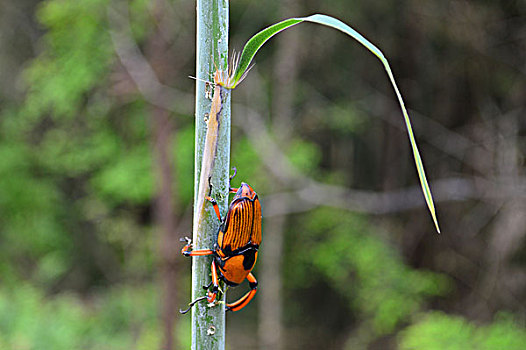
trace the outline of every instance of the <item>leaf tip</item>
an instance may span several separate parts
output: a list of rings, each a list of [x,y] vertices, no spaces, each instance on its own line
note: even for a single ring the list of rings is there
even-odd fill
[[[432,217],[438,234],[441,234],[441,232],[438,221],[436,217],[435,213],[432,213]]]

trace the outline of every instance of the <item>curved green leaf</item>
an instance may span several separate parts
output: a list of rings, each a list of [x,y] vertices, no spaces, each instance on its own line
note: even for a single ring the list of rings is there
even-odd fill
[[[440,229],[438,223],[432,196],[426,177],[422,161],[418,149],[412,129],[410,120],[402,97],[400,93],[387,60],[381,51],[358,32],[338,19],[326,15],[316,14],[307,17],[293,18],[287,19],[266,28],[253,36],[245,45],[239,59],[239,63],[235,69],[233,76],[231,88],[234,88],[242,79],[246,73],[253,58],[262,45],[272,37],[280,32],[297,24],[305,21],[315,23],[334,28],[352,37],[374,54],[382,63],[386,71],[398,99],[404,118],[412,149],[414,158],[422,189],[426,202],[437,230],[440,234]]]
[[[303,21],[302,19],[296,18],[291,18],[270,26],[254,35],[245,45],[242,52],[237,66],[233,76],[233,89],[238,84],[243,76],[247,71],[252,60],[257,52],[265,42],[278,33]]]

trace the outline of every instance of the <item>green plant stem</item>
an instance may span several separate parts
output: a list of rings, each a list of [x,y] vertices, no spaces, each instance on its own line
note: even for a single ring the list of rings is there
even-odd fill
[[[209,249],[213,246],[219,223],[211,207],[204,200],[203,185],[199,191],[201,178],[208,182],[209,174],[201,174],[203,168],[205,172],[210,172],[213,189],[212,196],[217,200],[221,213],[226,213],[228,199],[230,152],[230,89],[221,89],[222,105],[216,147],[213,153],[204,154],[207,134],[207,125],[205,120],[210,112],[211,100],[206,94],[204,81],[211,81],[216,68],[226,68],[228,56],[228,0],[197,0],[196,77],[196,127],[195,150],[194,199],[194,216],[193,235],[194,249]],[[225,349],[225,326],[224,295],[218,295],[220,303],[212,307],[208,306],[206,302],[197,303],[192,310],[192,349]],[[207,293],[202,287],[210,282],[210,275],[211,257],[192,257],[192,299],[203,296]]]

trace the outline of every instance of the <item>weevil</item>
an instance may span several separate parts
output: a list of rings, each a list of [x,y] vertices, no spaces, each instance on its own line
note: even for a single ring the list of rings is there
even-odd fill
[[[208,291],[207,295],[196,299],[189,304],[189,309],[179,311],[185,314],[198,302],[206,299],[210,304],[214,302],[219,291],[219,280],[223,280],[228,286],[237,286],[247,278],[250,289],[243,297],[232,303],[226,303],[226,311],[238,311],[245,307],[253,298],[256,294],[258,282],[251,272],[257,260],[258,250],[261,243],[261,223],[262,219],[260,202],[257,193],[247,184],[243,182],[239,188],[229,188],[229,192],[235,194],[229,206],[226,216],[222,220],[216,200],[211,197],[211,183],[209,195],[205,197],[213,206],[216,215],[221,223],[213,249],[193,250],[191,239],[185,238],[187,243],[182,250],[183,256],[200,256],[213,255],[211,266],[211,272],[212,280],[209,286],[205,286]],[[234,167],[234,173],[230,178],[230,182],[237,172]]]

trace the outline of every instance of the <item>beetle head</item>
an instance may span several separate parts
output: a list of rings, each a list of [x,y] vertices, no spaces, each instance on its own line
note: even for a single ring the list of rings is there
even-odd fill
[[[249,185],[243,182],[242,182],[240,187],[238,189],[233,199],[233,200],[241,198],[247,198],[253,201],[257,194],[256,193]]]

